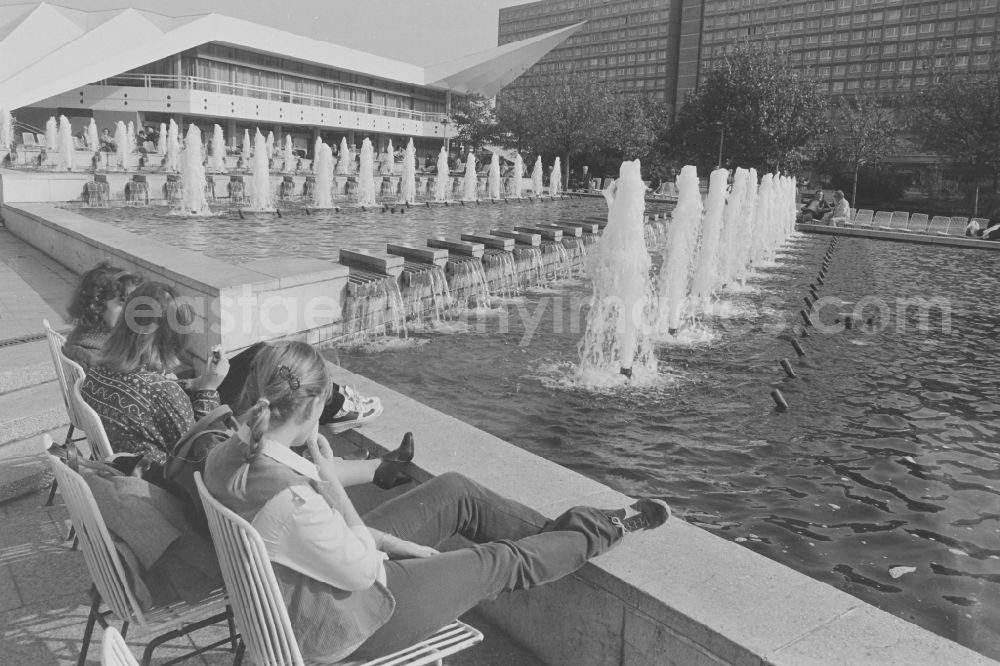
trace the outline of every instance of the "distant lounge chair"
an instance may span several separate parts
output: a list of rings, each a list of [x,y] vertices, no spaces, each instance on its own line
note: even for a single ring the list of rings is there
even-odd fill
[[[948,230],[952,222],[952,218],[945,216],[934,216],[930,221],[924,232],[928,234],[949,235]]]
[[[894,211],[891,216],[889,226],[890,229],[894,231],[901,231],[906,229],[909,219],[909,213],[904,211]]]
[[[875,213],[873,221],[873,226],[883,230],[891,230],[890,221],[891,221],[892,213],[887,211],[879,211]]]
[[[854,219],[853,224],[860,227],[871,227],[873,222],[874,211],[869,209],[859,209]]]
[[[928,224],[928,214],[916,213],[910,217],[909,223],[906,229],[908,232],[915,233],[922,233],[926,228]]]

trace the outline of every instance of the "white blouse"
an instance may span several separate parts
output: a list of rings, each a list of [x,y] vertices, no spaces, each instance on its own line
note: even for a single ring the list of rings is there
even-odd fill
[[[388,555],[378,550],[370,531],[364,526],[349,527],[336,507],[332,507],[322,495],[307,484],[287,488],[270,499],[251,522],[261,535],[271,561],[342,590],[355,591],[366,589],[377,581],[385,585],[384,562]],[[265,440],[260,453],[321,484],[316,466],[281,444]]]

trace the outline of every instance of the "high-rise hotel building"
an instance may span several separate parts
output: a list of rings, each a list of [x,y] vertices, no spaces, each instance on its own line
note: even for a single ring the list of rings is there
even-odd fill
[[[553,76],[582,72],[603,80],[617,82],[624,91],[641,93],[671,106],[675,103],[677,70],[676,45],[679,34],[676,18],[671,14],[679,3],[675,0],[543,0],[500,9],[498,37],[499,44],[522,40],[551,30],[587,21],[581,29],[547,55],[515,81],[514,87],[545,85]]]
[[[998,0],[545,0],[511,7],[500,11],[499,42],[503,43],[585,20],[589,23],[526,72],[514,85],[530,85],[540,75],[580,70],[620,82],[624,89],[644,91],[669,104],[679,103],[721,61],[726,50],[741,42],[770,43],[789,54],[791,68],[818,76],[822,93],[849,95],[874,92],[906,94],[929,85],[942,68],[973,72],[999,67]]]

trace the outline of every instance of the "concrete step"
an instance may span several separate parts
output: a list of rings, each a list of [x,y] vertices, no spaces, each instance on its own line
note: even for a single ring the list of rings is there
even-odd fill
[[[55,371],[47,345],[44,340],[0,347],[0,395],[21,389],[55,380]]]
[[[64,426],[68,423],[68,418],[57,383],[52,381],[45,383],[16,390],[0,395],[0,457],[7,457],[3,451],[4,445],[33,437],[44,432]]]

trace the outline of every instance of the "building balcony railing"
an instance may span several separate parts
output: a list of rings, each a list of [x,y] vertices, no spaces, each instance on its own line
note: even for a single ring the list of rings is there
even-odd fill
[[[403,108],[379,105],[281,89],[218,80],[193,76],[141,74],[124,74],[96,82],[95,85],[126,87],[184,89],[253,98],[277,102],[319,107],[434,123],[441,122],[444,112],[421,112]]]

